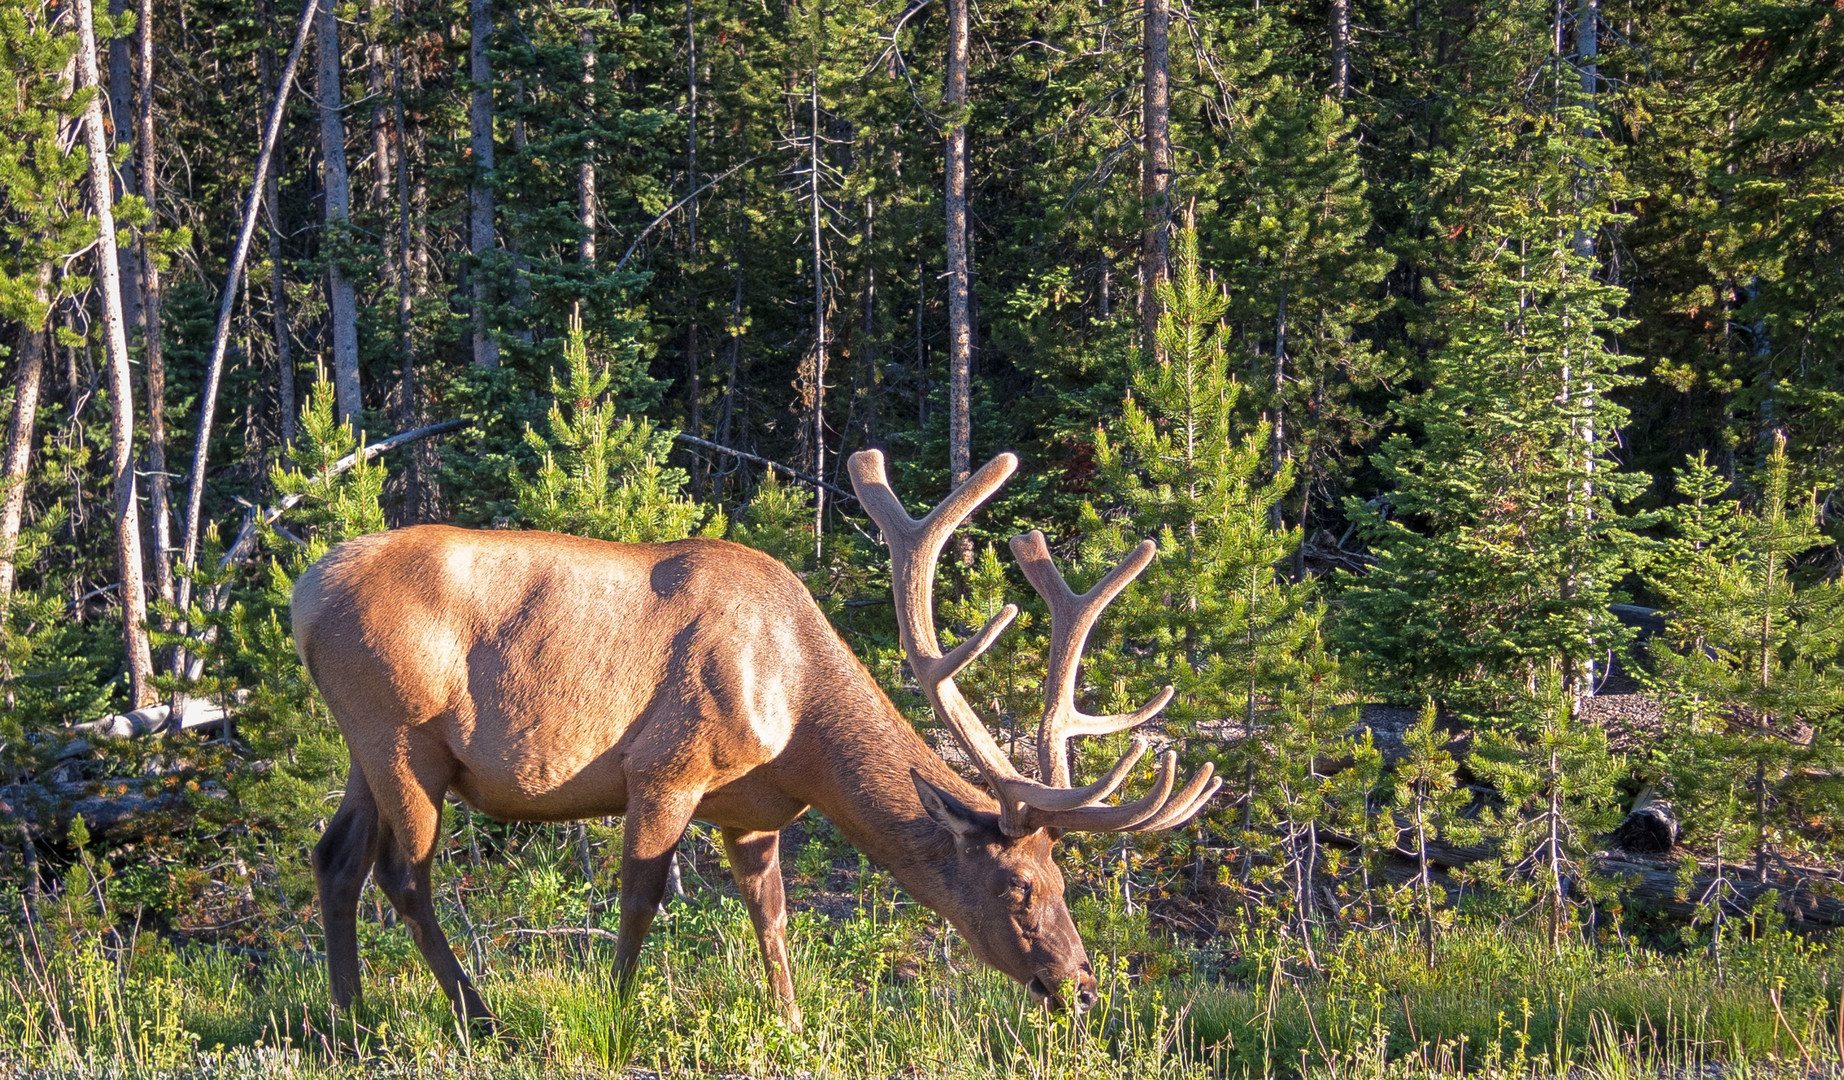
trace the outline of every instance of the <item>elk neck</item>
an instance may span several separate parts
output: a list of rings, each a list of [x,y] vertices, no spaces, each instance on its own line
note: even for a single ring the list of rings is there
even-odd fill
[[[915,790],[911,770],[968,806],[996,813],[997,805],[991,796],[963,779],[924,742],[862,666],[855,663],[828,681],[823,693],[812,696],[802,727],[812,736],[790,792],[826,816],[855,847],[894,876],[909,893],[934,909],[950,887],[942,872],[953,852],[954,840],[948,830],[929,817]]]

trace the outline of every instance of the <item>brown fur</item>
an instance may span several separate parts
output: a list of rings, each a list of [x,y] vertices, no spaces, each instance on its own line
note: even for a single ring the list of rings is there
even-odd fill
[[[920,900],[951,920],[982,958],[1054,1003],[1069,982],[1083,1004],[1093,998],[1094,979],[1065,907],[1048,833],[1008,839],[999,829],[995,801],[956,775],[924,744],[833,630],[797,578],[766,554],[720,540],[628,545],[550,534],[423,526],[348,540],[304,573],[294,587],[292,618],[297,647],[347,740],[352,759],[345,798],[314,854],[335,1001],[348,1007],[359,993],[355,911],[359,888],[370,871],[407,922],[423,955],[457,1009],[472,1020],[490,1018],[437,925],[429,884],[442,798],[449,791],[497,819],[557,821],[626,813],[616,976],[625,987],[665,887],[670,854],[692,817],[720,826],[778,998],[798,1020],[785,944],[785,906],[778,864],[778,832],[811,805]]]

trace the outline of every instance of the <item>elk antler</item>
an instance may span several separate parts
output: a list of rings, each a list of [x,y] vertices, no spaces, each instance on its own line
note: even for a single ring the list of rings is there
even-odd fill
[[[932,588],[936,563],[948,536],[1016,470],[1017,458],[1007,452],[991,460],[920,520],[909,517],[889,485],[881,451],[867,450],[852,455],[848,466],[859,501],[879,527],[892,554],[893,594],[901,642],[924,695],[978,768],[1001,804],[1001,828],[1009,835],[1024,835],[1039,828],[1091,831],[1143,831],[1172,828],[1190,819],[1221,786],[1208,765],[1174,797],[1176,753],[1163,754],[1152,791],[1133,803],[1106,805],[1147,749],[1146,740],[1136,737],[1130,750],[1098,782],[1072,788],[1065,747],[1072,736],[1115,733],[1144,723],[1168,704],[1173,692],[1168,685],[1154,701],[1131,714],[1097,717],[1081,713],[1073,703],[1078,661],[1097,616],[1151,561],[1155,546],[1148,540],[1087,593],[1075,597],[1051,561],[1041,532],[1015,537],[1010,544],[1027,577],[1052,608],[1052,634],[1045,711],[1038,738],[1039,781],[1021,776],[954,683],[954,676],[989,648],[1019,612],[1009,603],[970,638],[944,656],[933,617]]]

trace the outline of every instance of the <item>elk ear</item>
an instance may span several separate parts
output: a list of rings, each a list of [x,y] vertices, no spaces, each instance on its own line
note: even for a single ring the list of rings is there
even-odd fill
[[[915,788],[924,808],[931,818],[946,828],[958,838],[964,840],[987,829],[978,812],[968,807],[950,794],[938,788],[922,777],[919,771],[912,768],[911,775]]]

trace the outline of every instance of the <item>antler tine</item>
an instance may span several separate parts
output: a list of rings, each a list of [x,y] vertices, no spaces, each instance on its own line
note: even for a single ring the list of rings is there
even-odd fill
[[[891,552],[893,604],[897,612],[900,640],[923,693],[1002,801],[1002,823],[1008,832],[1028,831],[1019,818],[1018,800],[1008,794],[1016,784],[1029,784],[1017,771],[953,682],[953,677],[989,647],[1017,615],[1018,608],[1010,603],[967,640],[944,657],[934,620],[932,590],[936,561],[949,536],[983,502],[999,488],[1017,467],[1017,457],[1007,452],[992,459],[921,519],[910,518],[888,482],[883,455],[876,449],[854,453],[847,465],[858,500],[879,528]]]
[[[1053,562],[1043,532],[1035,531],[1012,538],[1010,547],[1028,581],[1050,606],[1052,629],[1044,714],[1038,737],[1039,777],[1044,784],[1065,789],[1071,784],[1066,747],[1071,736],[1110,734],[1139,726],[1159,713],[1173,697],[1174,689],[1168,685],[1150,702],[1131,713],[1097,716],[1081,712],[1074,702],[1079,663],[1089,636],[1101,612],[1151,563],[1157,549],[1151,540],[1144,541],[1087,592],[1077,597]]]
[[[1133,830],[1142,822],[1159,816],[1171,798],[1177,772],[1177,758],[1174,752],[1168,751],[1160,756],[1153,787],[1141,799],[1118,805],[1090,805],[1053,810],[1033,807],[1029,811],[1031,824],[1066,831],[1112,832]]]
[[[1220,791],[1225,781],[1220,777],[1211,779],[1212,767],[1207,765],[1180,794],[1172,799],[1167,810],[1154,819],[1135,826],[1132,831],[1164,831],[1185,825],[1200,812],[1206,803]]]

